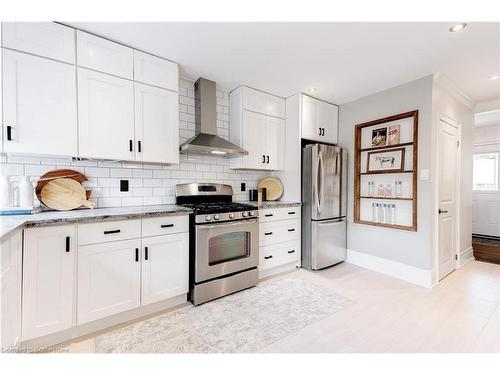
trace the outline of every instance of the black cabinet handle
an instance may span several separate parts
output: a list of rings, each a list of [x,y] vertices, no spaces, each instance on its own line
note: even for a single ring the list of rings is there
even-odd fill
[[[105,235],[110,234],[114,234],[119,233],[122,231],[118,229],[116,230],[105,231],[103,232]]]
[[[135,261],[138,262],[139,262],[139,250],[137,247],[135,250]]]
[[[6,128],[7,137],[7,141],[12,141],[12,126],[8,125]]]
[[[294,229],[288,229],[288,232],[293,232],[296,230]]]
[[[132,152],[133,150],[133,140],[129,140],[129,151]]]
[[[141,141],[138,141],[138,152],[141,152],[141,148],[142,150],[141,145]]]
[[[266,214],[263,216],[267,217],[271,217],[275,215],[271,214]]]
[[[267,155],[267,164],[269,164],[269,155]]]
[[[263,162],[261,163],[265,163],[266,161],[266,156],[265,155],[261,155],[263,156]]]
[[[67,253],[70,252],[70,238],[68,235],[65,239],[65,250]]]
[[[295,252],[295,250],[289,250],[288,253],[291,254]]]
[[[290,215],[293,215],[297,212],[294,211],[292,211],[287,213]]]
[[[268,255],[270,256],[265,256],[264,259],[269,259],[273,257],[272,255]]]
[[[148,247],[145,247],[145,260],[148,260]]]
[[[266,232],[265,235],[268,236],[266,235],[271,235],[274,233],[272,232]]]
[[[174,224],[165,224],[161,225],[161,228],[165,228],[174,227]]]
[[[321,128],[319,128],[319,134],[321,137],[322,133],[321,135],[322,131],[321,133]]]

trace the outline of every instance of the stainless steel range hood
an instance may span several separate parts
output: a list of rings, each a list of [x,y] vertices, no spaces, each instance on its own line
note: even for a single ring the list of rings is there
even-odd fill
[[[199,78],[195,83],[195,136],[183,143],[180,147],[180,152],[183,154],[189,153],[208,154],[230,157],[248,155],[247,151],[232,143],[218,136],[217,137],[216,100],[216,82],[201,78]]]

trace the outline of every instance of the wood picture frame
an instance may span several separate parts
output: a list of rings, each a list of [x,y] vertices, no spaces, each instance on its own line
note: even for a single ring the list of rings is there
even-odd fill
[[[398,114],[359,124],[355,126],[355,137],[354,141],[355,145],[354,160],[354,223],[417,232],[418,183],[417,175],[418,167],[418,110],[414,110]],[[389,175],[391,174],[403,176],[411,175],[411,196],[402,198],[385,198],[391,199],[395,202],[400,201],[404,201],[411,202],[411,225],[391,224],[380,223],[367,220],[362,220],[360,214],[362,200],[373,200],[377,198],[361,195],[361,179],[363,175],[378,175],[382,176],[385,174],[376,173],[362,172],[361,164],[362,154],[374,151],[397,149],[398,148],[405,148],[405,153],[412,152],[412,169],[397,171],[393,171],[383,172]],[[373,147],[362,147],[362,132],[364,128],[379,125],[382,127],[388,123],[407,119],[412,119],[411,126],[412,139],[407,142],[404,138],[402,143],[392,145],[386,144],[385,146]],[[366,144],[372,145],[371,139]]]
[[[392,149],[373,151],[367,153],[367,159],[366,174],[374,174],[387,173],[402,172],[404,171],[405,157],[405,148],[390,148]],[[391,165],[387,168],[385,168],[386,163],[391,163],[392,165],[395,161],[394,159],[390,159],[386,160],[385,158],[394,158],[394,156],[386,156],[394,153],[399,154],[399,166],[391,169]],[[376,155],[378,154],[386,155],[385,157],[379,156],[375,156],[375,159],[379,158],[380,165],[381,165],[379,169],[375,169],[373,167],[372,156]],[[370,170],[371,163],[373,169]]]

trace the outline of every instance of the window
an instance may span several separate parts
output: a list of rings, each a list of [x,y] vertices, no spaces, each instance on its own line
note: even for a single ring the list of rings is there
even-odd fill
[[[473,157],[473,190],[484,191],[494,191],[499,189],[499,152],[489,153],[475,154]]]

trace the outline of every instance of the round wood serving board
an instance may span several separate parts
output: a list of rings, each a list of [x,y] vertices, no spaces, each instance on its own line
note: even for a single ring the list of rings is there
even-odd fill
[[[266,188],[267,191],[266,196],[267,201],[274,201],[280,198],[283,194],[284,189],[281,180],[277,177],[270,176],[272,177],[265,177],[259,181],[258,188]]]
[[[60,178],[69,178],[77,181],[80,183],[84,182],[88,180],[85,175],[77,171],[69,169],[55,169],[57,170],[50,171],[41,176],[36,185],[35,192],[39,201],[41,201],[41,192],[44,186],[50,181]],[[87,199],[89,199],[91,194],[91,190],[87,190],[86,195]]]
[[[41,202],[46,206],[53,209],[65,211],[66,210],[71,210],[83,206],[90,208],[95,208],[95,203],[87,200],[85,189],[83,187],[78,181],[68,178],[59,178],[48,182],[43,188],[41,192]]]

